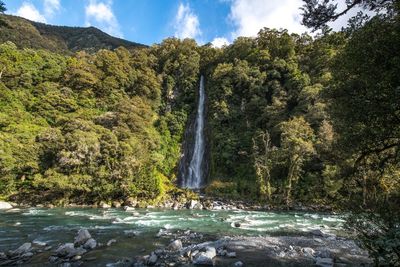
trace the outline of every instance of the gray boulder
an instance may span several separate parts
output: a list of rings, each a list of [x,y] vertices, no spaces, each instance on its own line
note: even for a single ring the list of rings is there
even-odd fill
[[[96,240],[92,238],[89,239],[84,243],[83,248],[86,249],[91,249],[89,250],[96,248],[97,244]]]
[[[238,261],[234,263],[234,267],[243,267],[244,266],[243,262],[239,261]]]
[[[236,258],[236,252],[229,252],[225,255],[227,255],[227,257],[232,258]]]
[[[32,244],[30,243],[24,243],[24,244],[20,246],[20,247],[10,253],[13,255],[20,255],[25,254],[31,251],[32,247]]]
[[[177,239],[178,240],[175,240],[169,244],[168,249],[168,250],[175,251],[181,250],[183,246],[181,240]]]
[[[87,241],[92,238],[88,230],[86,229],[80,229],[78,232],[78,233],[74,240],[74,244],[77,246],[79,246],[85,244],[86,242]]]
[[[304,256],[305,256],[309,258],[313,258],[315,254],[315,253],[314,249],[313,249],[309,247],[306,247],[302,249]]]
[[[86,253],[87,252],[85,249],[78,247],[80,248],[75,248],[73,243],[68,243],[61,245],[55,252],[56,256],[64,258],[72,258],[78,255],[82,255]]]
[[[317,257],[316,260],[316,264],[317,266],[326,267],[333,267],[333,259],[331,258],[323,258]]]
[[[158,258],[156,254],[154,253],[152,253],[150,257],[149,257],[147,261],[148,265],[155,265],[157,262]]]
[[[200,252],[195,255],[193,260],[193,264],[198,265],[214,265],[213,259],[216,255],[216,249],[213,247],[209,247],[209,246],[202,249],[204,250]]]

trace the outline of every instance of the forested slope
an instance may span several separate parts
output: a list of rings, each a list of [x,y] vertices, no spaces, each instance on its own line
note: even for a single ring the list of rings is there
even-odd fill
[[[14,43],[20,48],[45,49],[54,52],[71,54],[73,52],[84,50],[90,52],[94,52],[103,49],[115,49],[121,46],[130,49],[142,48],[146,46],[111,36],[94,27],[78,27],[56,26],[35,22],[19,17],[0,13],[0,43],[10,41]]]

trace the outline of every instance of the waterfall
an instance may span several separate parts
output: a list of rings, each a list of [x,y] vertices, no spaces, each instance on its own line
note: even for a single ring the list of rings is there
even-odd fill
[[[202,186],[203,174],[202,165],[205,147],[204,140],[204,104],[205,100],[204,83],[204,79],[202,75],[200,79],[198,107],[196,118],[195,129],[194,150],[190,162],[187,175],[183,181],[183,187],[193,189],[197,189]]]

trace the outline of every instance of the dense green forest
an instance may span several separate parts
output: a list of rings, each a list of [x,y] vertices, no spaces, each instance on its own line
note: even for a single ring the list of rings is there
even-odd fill
[[[366,245],[377,255],[383,255],[382,249],[389,251],[388,262],[399,259],[399,250],[400,156],[400,26],[397,1],[382,1],[391,4],[385,14],[375,16],[363,24],[354,23],[340,32],[331,32],[323,27],[333,14],[328,7],[326,16],[315,16],[312,1],[306,1],[305,23],[314,28],[323,28],[322,33],[315,36],[291,34],[284,30],[262,28],[255,38],[239,37],[232,44],[221,49],[207,45],[198,45],[194,40],[169,38],[159,44],[138,49],[119,48],[94,52],[59,53],[22,46],[18,39],[0,44],[0,194],[5,198],[39,199],[61,205],[71,202],[90,203],[125,199],[129,197],[159,201],[179,193],[176,180],[185,128],[194,115],[200,74],[205,75],[207,100],[207,130],[211,166],[205,191],[208,195],[247,199],[290,206],[298,204],[324,204],[338,207],[379,211],[373,215],[365,213],[362,221],[354,217],[351,226],[364,238],[371,241]],[[383,232],[371,230],[377,224]],[[378,1],[360,1],[367,5]]]

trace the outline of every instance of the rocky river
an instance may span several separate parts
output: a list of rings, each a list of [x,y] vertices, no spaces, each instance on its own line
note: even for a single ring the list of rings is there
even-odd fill
[[[303,266],[368,266],[372,264],[366,252],[358,247],[343,229],[343,216],[329,213],[282,211],[251,211],[239,209],[219,209],[207,210],[195,208],[175,210],[171,209],[103,208],[78,208],[9,208],[0,211],[0,266],[18,265],[23,266],[179,266]]]

